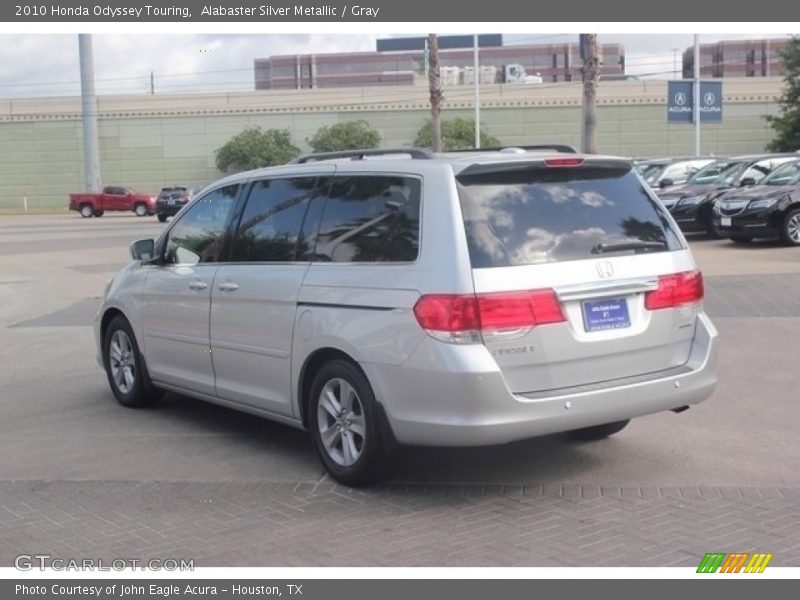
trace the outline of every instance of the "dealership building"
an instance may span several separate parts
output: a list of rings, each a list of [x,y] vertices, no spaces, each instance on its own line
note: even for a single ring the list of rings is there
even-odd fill
[[[308,140],[320,127],[339,122],[363,119],[380,132],[383,147],[409,146],[429,116],[428,88],[423,84],[400,86],[297,89],[169,95],[112,95],[97,98],[102,182],[152,192],[171,184],[203,185],[223,175],[215,168],[214,151],[247,126],[288,129],[296,146],[308,151]],[[23,206],[66,208],[68,193],[84,190],[80,97],[0,100],[0,209],[20,210]],[[635,156],[692,155],[695,131],[691,124],[667,124],[667,82],[659,80],[602,81],[598,89],[598,146],[601,153]],[[481,123],[506,146],[555,142],[580,145],[582,84],[560,81],[535,84],[488,84],[481,87]],[[783,81],[776,77],[724,78],[722,83],[723,121],[702,126],[702,152],[720,155],[762,151],[773,135],[764,116],[777,114]],[[474,116],[474,97],[471,85],[445,89],[444,118]]]
[[[304,89],[373,86],[412,86],[424,79],[426,60],[426,37],[378,39],[375,52],[361,52],[283,55],[256,59],[254,63],[255,88],[259,90],[280,89]],[[538,75],[546,82],[580,81],[582,64],[578,43],[505,45],[500,34],[479,35],[479,65],[482,69],[481,83],[503,83],[504,66],[519,65],[530,75]],[[473,36],[439,36],[441,66],[444,86],[465,84],[464,73],[470,74],[474,63]],[[600,76],[605,79],[625,78],[625,60],[624,47],[619,44],[600,44],[598,50],[601,57]]]

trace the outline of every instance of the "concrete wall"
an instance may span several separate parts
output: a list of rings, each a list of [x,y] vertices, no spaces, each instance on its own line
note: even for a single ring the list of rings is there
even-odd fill
[[[174,183],[202,185],[221,176],[214,166],[214,151],[246,126],[257,125],[266,128],[289,128],[296,145],[307,151],[307,141],[322,125],[363,118],[380,131],[384,147],[409,146],[428,116],[427,89],[421,87],[404,89],[308,90],[162,96],[111,96],[98,99],[102,178],[104,183],[124,185],[143,191],[157,191],[161,186]],[[29,208],[65,208],[68,193],[83,190],[82,141],[79,98],[0,101],[0,209],[21,208],[27,196]],[[599,99],[599,148],[602,153],[644,156],[684,155],[693,153],[694,137],[692,125],[666,125],[666,86],[664,81],[602,82]],[[562,142],[580,146],[580,84],[486,86],[482,91],[482,123],[506,145]],[[762,116],[776,113],[781,80],[762,78],[724,81],[725,104],[723,124],[702,126],[703,153],[730,154],[762,151],[772,134]],[[473,117],[471,89],[446,91],[445,117]]]

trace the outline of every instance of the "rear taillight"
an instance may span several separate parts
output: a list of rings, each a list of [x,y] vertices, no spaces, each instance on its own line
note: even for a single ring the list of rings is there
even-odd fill
[[[661,276],[658,279],[658,288],[653,291],[647,292],[645,296],[645,308],[649,310],[668,308],[697,303],[703,299],[704,293],[703,277],[699,270]]]
[[[543,324],[563,322],[565,319],[559,302],[554,291],[550,289],[542,290],[460,295],[425,295],[420,298],[414,308],[414,313],[421,327],[438,338],[457,343],[481,342],[481,333],[491,333],[528,328]]]

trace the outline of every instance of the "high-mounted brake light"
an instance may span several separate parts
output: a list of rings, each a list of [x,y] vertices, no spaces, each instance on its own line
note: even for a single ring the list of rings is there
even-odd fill
[[[645,300],[645,309],[652,310],[676,307],[696,303],[702,300],[704,296],[704,286],[701,271],[695,270],[662,276],[658,277],[658,289],[646,293]]]
[[[468,343],[481,342],[481,332],[498,332],[532,327],[543,324],[563,322],[565,318],[554,290],[549,289],[527,291],[456,295],[425,295],[420,298],[414,308],[414,313],[422,328],[438,338],[453,342]]]
[[[584,158],[557,158],[545,159],[545,165],[548,167],[567,167],[580,166],[584,162]]]

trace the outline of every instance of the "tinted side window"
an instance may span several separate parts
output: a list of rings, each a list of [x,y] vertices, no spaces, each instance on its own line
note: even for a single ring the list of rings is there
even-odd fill
[[[240,221],[231,256],[231,261],[263,261],[276,262],[297,260],[296,255],[306,256],[310,253],[309,242],[301,233],[301,226],[317,179],[313,177],[264,180],[254,183],[249,194],[243,214]]]
[[[395,176],[350,176],[346,177],[333,177],[318,234],[314,259],[320,261],[345,262],[401,262],[414,261],[418,256],[421,183],[416,178]]]
[[[679,249],[681,244],[665,215],[642,186],[633,171],[589,168],[572,169],[549,169],[520,172],[502,172],[458,177],[458,186],[470,256],[473,268],[512,266],[594,258],[614,252],[613,247],[619,247],[621,252],[659,252]]]
[[[219,261],[223,243],[225,228],[239,188],[237,184],[223,187],[207,194],[186,210],[175,225],[169,232],[166,243],[165,262],[169,264],[192,264]]]

